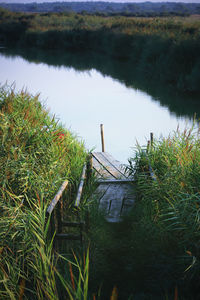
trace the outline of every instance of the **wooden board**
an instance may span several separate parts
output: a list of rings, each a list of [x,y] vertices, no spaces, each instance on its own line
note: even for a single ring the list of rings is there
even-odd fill
[[[133,207],[135,199],[134,192],[134,188],[132,184],[128,183],[118,183],[114,184],[114,183],[111,184],[101,183],[93,195],[92,200],[96,199],[96,200],[99,204],[99,210],[103,213],[105,217],[108,222],[119,222],[123,219],[121,218],[126,215],[130,210]]]
[[[127,172],[125,170],[125,165],[124,165],[114,158],[107,152],[100,152],[101,155],[105,157],[104,158],[108,161],[117,169],[124,175],[122,176],[127,178],[129,177]]]
[[[133,178],[128,177],[128,176],[124,169],[122,164],[118,161],[113,158],[109,153],[105,152],[101,153],[97,152],[92,153],[92,158],[93,168],[99,178],[99,185],[92,197],[92,199],[96,199],[99,204],[99,210],[103,213],[105,217],[108,222],[120,222],[124,216],[128,213],[133,206],[135,200],[134,191]]]
[[[126,215],[130,210],[133,207],[135,199],[133,186],[132,186],[129,184],[118,184],[119,186],[115,193],[112,194],[112,201],[108,215],[106,216],[106,220],[109,222],[119,222],[123,219],[121,218]],[[104,199],[104,197],[103,197],[101,201],[105,200]]]
[[[97,172],[101,174],[103,178],[110,179],[125,179],[128,177],[124,174],[124,170],[121,164],[110,155],[106,152],[102,153],[103,152],[94,152],[93,154],[92,152],[93,160],[92,158],[93,167]]]

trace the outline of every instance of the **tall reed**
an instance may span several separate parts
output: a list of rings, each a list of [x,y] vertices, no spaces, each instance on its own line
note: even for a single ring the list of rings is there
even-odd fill
[[[1,299],[59,299],[58,280],[66,291],[64,299],[68,299],[70,293],[66,286],[71,286],[58,271],[57,262],[59,256],[53,251],[53,237],[48,237],[49,220],[46,216],[46,208],[64,179],[68,179],[71,187],[69,193],[77,185],[86,155],[83,143],[79,142],[73,134],[65,129],[55,121],[55,118],[49,115],[36,96],[32,96],[23,91],[17,94],[12,88],[5,86],[0,88],[0,173],[1,177],[0,185],[0,295]],[[73,264],[81,270],[77,259]]]
[[[133,212],[134,223],[133,230],[133,245],[142,255],[143,259],[142,266],[146,263],[148,267],[146,274],[146,280],[150,280],[152,285],[158,285],[164,290],[171,289],[171,291],[175,289],[179,291],[180,297],[186,297],[186,299],[195,299],[199,293],[199,287],[198,280],[199,276],[200,260],[199,242],[200,236],[199,230],[200,226],[200,182],[199,178],[200,168],[200,130],[198,124],[194,124],[193,128],[185,129],[182,133],[179,129],[167,138],[155,140],[152,146],[147,153],[147,149],[138,146],[135,157],[130,159],[129,169],[132,174],[134,172],[137,184],[138,199]],[[150,164],[157,180],[152,180],[149,171]]]

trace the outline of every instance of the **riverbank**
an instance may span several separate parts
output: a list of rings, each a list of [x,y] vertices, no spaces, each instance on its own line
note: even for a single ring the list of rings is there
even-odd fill
[[[152,145],[148,147],[138,147],[129,162],[128,168],[131,175],[134,175],[135,181],[134,187],[137,192],[137,199],[131,213],[121,223],[110,225],[103,221],[102,217],[95,213],[91,214],[92,229],[90,233],[91,237],[91,252],[90,285],[92,289],[98,288],[99,281],[102,285],[101,293],[102,299],[108,299],[114,286],[119,299],[168,299],[195,300],[199,298],[199,273],[200,263],[199,240],[200,212],[199,208],[200,200],[199,193],[200,189],[199,172],[200,153],[199,148],[200,139],[198,124],[182,132],[178,130],[168,137],[153,141]]]
[[[200,200],[199,196],[200,186],[199,176],[200,156],[199,146],[200,140],[198,123],[193,128],[185,129],[183,132],[178,130],[166,138],[155,140],[148,150],[140,147],[138,147],[135,157],[130,160],[130,172],[135,174],[136,183],[138,194],[138,201],[133,212],[132,217],[134,221],[132,228],[132,245],[135,267],[138,271],[136,280],[146,282],[146,287],[153,287],[157,290],[165,291],[168,290],[174,291],[174,296],[177,292],[179,299],[198,299],[200,291],[199,286],[199,273],[200,263],[199,240],[200,213],[199,206]],[[153,178],[149,175],[151,166],[151,174],[154,173]]]
[[[71,288],[71,280],[66,281],[58,272],[58,257],[53,250],[53,239],[49,235],[49,221],[46,217],[46,209],[64,180],[70,181],[65,200],[70,203],[77,188],[86,154],[83,143],[77,141],[76,137],[70,132],[62,127],[44,108],[36,96],[32,96],[26,92],[15,93],[10,87],[0,87],[0,138],[1,142],[0,153],[0,172],[1,176],[0,185],[0,267],[0,291],[1,299],[21,299],[25,297],[32,299],[59,299],[64,289],[65,295],[76,294],[75,290],[69,292]],[[62,260],[62,264],[67,263],[66,262]]]
[[[37,47],[43,49],[63,49],[84,52],[90,50],[98,52],[110,57],[128,60],[132,67],[137,70],[138,76],[171,86],[182,92],[199,94],[200,91],[199,86],[200,62],[198,53],[200,52],[200,42],[199,37],[200,23],[199,19],[195,17],[181,18],[136,18],[116,17],[84,16],[76,14],[28,14],[14,13],[1,11],[0,34],[0,41],[6,45],[17,45],[21,47]]]
[[[17,93],[5,87],[0,91],[1,169],[0,226],[1,243],[0,248],[0,285],[2,300],[12,296],[12,300],[25,296],[29,299],[89,299],[109,299],[112,293],[118,299],[178,299],[197,300],[199,295],[199,277],[200,255],[199,251],[200,201],[199,197],[200,185],[199,177],[200,169],[200,138],[198,125],[183,132],[177,131],[169,137],[154,141],[150,148],[138,148],[131,159],[128,168],[129,172],[135,176],[137,192],[137,198],[134,208],[120,224],[108,224],[98,210],[97,203],[93,202],[89,204],[90,218],[90,225],[87,237],[90,245],[90,270],[89,274],[89,251],[79,265],[77,256],[74,263],[64,260],[57,266],[57,254],[53,250],[52,240],[48,235],[48,222],[46,222],[46,209],[64,179],[68,179],[70,183],[67,199],[72,199],[78,184],[86,155],[83,144],[77,141],[73,134],[63,128],[45,110],[36,98],[24,92]],[[149,163],[154,173],[154,181],[149,175]],[[94,186],[90,185],[88,195]],[[62,269],[62,276],[57,271]]]

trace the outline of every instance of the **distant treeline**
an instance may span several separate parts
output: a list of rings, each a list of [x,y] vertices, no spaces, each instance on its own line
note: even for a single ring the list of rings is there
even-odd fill
[[[34,2],[26,4],[18,3],[0,3],[1,7],[8,9],[15,12],[74,12],[84,14],[86,13],[100,15],[115,15],[117,14],[129,16],[165,16],[174,15],[185,16],[193,14],[200,14],[200,4],[196,3],[170,3],[166,2],[154,3],[149,2],[139,3],[123,3],[101,2],[90,2],[92,1],[84,2],[50,2],[38,3]]]
[[[183,92],[200,94],[200,38],[199,34],[200,30],[200,20],[195,17],[179,18],[181,17],[169,18],[139,18],[119,16],[107,17],[88,15],[57,13],[27,14],[10,12],[2,9],[0,12],[0,44],[9,46],[28,47],[36,47],[39,49],[54,49],[78,51],[80,56],[83,52],[92,51],[119,59],[127,60],[130,64],[144,80],[152,80],[159,84],[165,84]]]

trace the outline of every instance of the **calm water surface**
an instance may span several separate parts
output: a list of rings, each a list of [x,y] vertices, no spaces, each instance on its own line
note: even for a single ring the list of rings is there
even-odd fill
[[[86,71],[76,71],[73,67],[62,66],[58,67],[39,62],[30,62],[19,56],[7,56],[0,53],[0,83],[4,85],[5,81],[9,84],[15,83],[17,91],[25,87],[32,94],[40,93],[40,100],[64,125],[78,135],[80,139],[84,140],[87,148],[91,150],[101,151],[100,134],[99,124],[103,123],[105,130],[105,144],[106,150],[123,163],[126,163],[128,158],[133,154],[133,149],[137,140],[141,145],[145,145],[151,131],[158,137],[162,135],[166,136],[171,132],[177,128],[178,124],[183,129],[190,121],[188,117],[179,117],[169,111],[167,107],[162,106],[149,95],[137,89],[127,87],[119,81],[109,76],[105,76],[95,69],[91,69]]]

